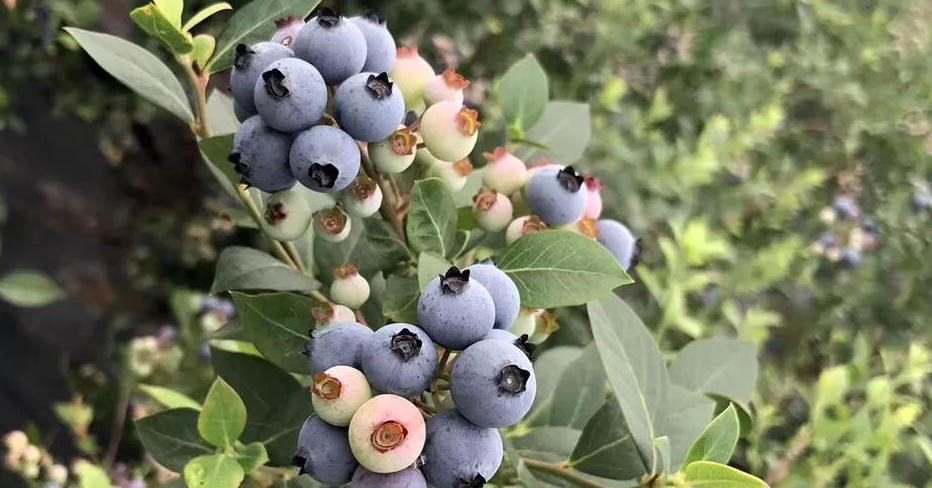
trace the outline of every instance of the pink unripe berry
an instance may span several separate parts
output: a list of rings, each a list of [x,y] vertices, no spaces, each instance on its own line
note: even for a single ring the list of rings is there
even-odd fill
[[[469,81],[452,69],[447,69],[442,74],[434,76],[424,85],[424,100],[428,106],[430,106],[441,101],[450,101],[462,105],[464,98],[463,90],[470,85]]]
[[[369,145],[369,157],[379,171],[392,174],[403,172],[411,165],[416,156],[417,137],[409,127],[402,127],[385,140]]]
[[[584,217],[589,219],[598,220],[602,211],[602,203],[601,192],[604,186],[601,181],[590,175],[585,177],[585,182],[587,193],[587,200]]]
[[[361,465],[372,472],[381,473],[390,473],[402,470],[413,464],[421,454],[426,438],[425,424],[421,412],[409,401],[399,396],[387,394],[383,394],[370,399],[357,410],[349,425],[349,441],[352,452]]]
[[[370,291],[370,287],[366,279],[360,276],[356,268],[352,265],[348,265],[340,268],[336,268],[333,272],[334,278],[330,288],[330,296],[332,300],[351,309],[356,309],[363,305],[369,297]]]
[[[323,373],[319,373],[314,376],[314,383],[310,390],[314,411],[318,417],[332,425],[342,427],[348,426],[355,412],[366,402],[372,398],[372,391],[364,373],[352,367],[343,365],[330,368]]]
[[[512,205],[507,196],[490,189],[482,188],[477,195],[473,196],[474,208],[474,214],[478,227],[488,232],[496,232],[505,228],[512,219],[513,211]]]
[[[536,216],[531,215],[516,218],[507,226],[505,238],[507,245],[526,235],[547,230],[548,226],[544,223]]]
[[[351,221],[346,213],[338,207],[333,207],[325,208],[317,212],[314,217],[314,227],[315,235],[327,242],[335,243],[342,242],[349,235],[351,226]]]
[[[512,155],[504,147],[499,147],[493,152],[484,154],[487,163],[483,178],[483,182],[484,186],[508,195],[513,193],[522,188],[525,184],[527,180],[527,170],[524,162]]]
[[[431,169],[431,173],[441,179],[451,192],[457,192],[463,189],[469,176],[473,171],[473,167],[466,158],[455,163],[450,163],[434,159],[434,163]]]
[[[333,324],[346,323],[356,323],[356,317],[354,312],[346,306],[326,302],[312,309],[311,313],[319,329]]]
[[[305,24],[305,21],[299,17],[292,16],[287,18],[277,20],[276,25],[278,29],[270,41],[279,43],[289,48],[293,49],[293,45],[297,38],[299,33]]]
[[[423,93],[424,87],[429,80],[435,76],[434,71],[430,64],[419,55],[416,47],[411,48],[401,47],[397,49],[395,65],[390,74],[396,85],[400,88],[408,110],[413,110],[418,112],[423,109]]]
[[[481,125],[478,112],[462,105],[451,101],[442,101],[429,107],[424,113],[421,119],[419,132],[426,146],[434,156],[445,161],[456,161],[466,158],[474,148],[478,138],[478,132]]]
[[[382,204],[383,194],[380,188],[372,179],[365,175],[361,175],[343,193],[341,201],[345,210],[349,215],[361,218],[366,218],[371,216],[376,213]]]

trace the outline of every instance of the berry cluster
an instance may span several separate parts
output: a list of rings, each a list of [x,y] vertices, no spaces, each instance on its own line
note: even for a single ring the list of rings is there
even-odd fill
[[[812,245],[813,252],[826,257],[829,261],[838,263],[846,268],[858,268],[862,263],[864,254],[876,250],[880,242],[880,238],[877,225],[873,218],[862,216],[859,206],[854,199],[846,195],[838,195],[833,201],[831,206],[824,208],[820,214],[821,220],[831,228],[824,232]]]
[[[324,7],[308,22],[292,18],[278,22],[279,29],[271,41],[238,46],[230,81],[237,115],[242,124],[234,136],[234,147],[229,159],[244,183],[270,194],[263,217],[263,229],[276,240],[294,240],[304,234],[313,221],[316,234],[329,242],[340,242],[350,233],[350,216],[369,217],[382,205],[382,192],[376,182],[360,171],[362,158],[371,157],[374,169],[391,175],[408,169],[418,153],[442,163],[436,173],[452,175],[472,170],[468,163],[445,163],[465,160],[477,142],[479,125],[477,112],[463,106],[463,90],[469,83],[450,69],[439,77],[414,49],[398,48],[383,20],[373,13],[347,19]],[[291,190],[297,181],[312,191],[340,196],[340,204],[312,216],[306,201]]]
[[[295,462],[303,471],[322,483],[338,485],[349,482],[352,488],[407,487],[461,488],[482,486],[497,472],[503,457],[503,443],[497,428],[514,425],[530,411],[538,387],[530,357],[534,349],[524,334],[520,339],[508,331],[519,321],[520,303],[517,287],[505,273],[490,263],[479,263],[462,270],[452,267],[425,287],[416,306],[419,325],[392,323],[374,331],[359,323],[338,320],[332,311],[329,325],[312,332],[306,350],[314,380],[311,393],[315,414],[306,420],[300,432]]]
[[[530,168],[504,148],[498,148],[492,153],[485,154],[487,164],[483,179],[484,186],[473,198],[475,219],[479,227],[490,232],[505,230],[506,242],[510,243],[525,235],[553,228],[571,230],[595,239],[610,251],[624,269],[628,270],[636,264],[640,250],[640,242],[623,223],[610,219],[600,219],[602,208],[601,192],[604,185],[593,176],[582,176],[570,166],[564,167],[542,159],[539,165]]]

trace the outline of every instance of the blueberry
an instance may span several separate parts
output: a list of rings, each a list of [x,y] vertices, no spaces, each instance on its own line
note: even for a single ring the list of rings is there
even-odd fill
[[[518,340],[518,337],[514,334],[507,330],[495,328],[490,331],[484,338],[483,340],[498,340],[513,343]]]
[[[464,417],[480,427],[505,427],[513,425],[522,419],[530,409],[536,395],[536,380],[531,362],[525,351],[514,344],[498,340],[483,340],[472,345],[458,356],[451,373],[451,393],[455,404]]]
[[[424,452],[426,461],[421,470],[429,484],[435,488],[448,488],[481,487],[495,475],[501,464],[503,456],[503,443],[498,429],[478,427],[467,420],[454,409],[431,417],[427,422],[427,438]]]
[[[847,248],[842,251],[839,260],[844,267],[852,269],[860,267],[862,263],[862,254],[856,249],[851,248]]]
[[[291,136],[275,130],[266,125],[259,116],[253,116],[241,125],[234,136],[233,150],[228,159],[234,166],[235,171],[241,175],[242,183],[252,186],[269,193],[274,193],[290,189],[295,184],[295,178],[288,163],[288,156],[291,146]]]
[[[495,307],[491,296],[482,284],[470,278],[470,270],[461,271],[455,267],[451,267],[444,275],[434,279],[425,287],[419,299],[417,312],[419,324],[436,343],[448,349],[461,350],[482,339],[493,327],[495,319]]]
[[[478,133],[481,125],[478,112],[449,100],[445,100],[432,105],[422,115],[419,131],[426,147],[434,156],[445,161],[457,161],[467,157],[473,149],[478,139]]]
[[[427,488],[427,483],[421,471],[416,466],[412,465],[402,470],[392,473],[385,474],[377,473],[370,471],[361,466],[357,469],[352,479],[351,488]]]
[[[274,239],[282,241],[293,241],[304,235],[310,226],[313,213],[304,195],[294,189],[273,193],[266,202],[266,206],[261,223],[262,229]]]
[[[291,16],[287,18],[277,20],[276,23],[277,30],[270,41],[279,43],[287,47],[292,48],[301,30],[305,26],[305,21],[299,17]]]
[[[309,359],[309,367],[311,375],[324,372],[330,368],[337,365],[351,366],[360,370],[362,348],[364,344],[373,334],[372,330],[365,326],[357,323],[338,323],[326,327],[320,330],[312,332],[310,340],[306,344],[305,352]]]
[[[560,227],[578,220],[582,217],[585,210],[588,198],[588,193],[583,185],[584,179],[570,167],[560,169],[554,168],[546,168],[538,171],[529,179],[526,189],[526,198],[532,214],[537,215],[543,222],[552,227]]]
[[[373,393],[365,375],[354,367],[340,365],[330,368],[323,373],[314,374],[314,383],[310,390],[313,409],[317,416],[331,425],[342,427],[348,426],[355,412],[372,397]]]
[[[370,178],[366,174],[361,174],[354,182],[351,186],[344,191],[341,198],[341,202],[346,212],[352,216],[362,218],[367,218],[373,215],[380,209],[383,199],[383,194],[379,186]]]
[[[505,195],[497,191],[486,188],[481,188],[479,192],[473,198],[473,214],[478,228],[490,233],[504,230],[512,220],[514,211],[513,206],[509,198]]]
[[[348,433],[351,450],[361,465],[371,471],[379,473],[393,473],[411,466],[422,453],[426,436],[426,427],[421,411],[408,400],[399,396],[390,394],[383,394],[372,398],[358,409],[351,420]]]
[[[598,231],[598,242],[604,246],[616,259],[623,269],[628,270],[632,267],[637,264],[640,244],[627,227],[619,222],[609,219],[598,220],[596,224]]]
[[[328,85],[337,85],[361,71],[365,63],[367,55],[367,47],[366,38],[356,25],[328,8],[322,8],[316,17],[312,18],[300,31],[294,48],[296,56],[314,65]]]
[[[835,212],[838,219],[842,220],[855,219],[859,214],[859,209],[857,203],[850,197],[842,195],[835,198],[832,204],[832,207]]]
[[[924,212],[932,208],[932,195],[926,192],[916,192],[912,197],[912,203],[913,209],[917,212]]]
[[[273,62],[263,72],[254,89],[255,106],[259,114],[268,125],[283,132],[293,133],[308,129],[318,122],[324,113],[328,98],[327,88],[317,70],[306,62],[296,58],[289,58]]]
[[[247,113],[257,113],[254,101],[254,90],[257,82],[267,66],[278,60],[293,57],[294,53],[288,48],[279,43],[267,42],[261,42],[251,46],[243,44],[238,45],[230,77],[230,84],[233,97],[237,104]]]
[[[333,426],[325,422],[316,416],[312,415],[304,423],[299,433],[297,450],[292,462],[300,469],[302,474],[308,474],[319,482],[332,485],[340,485],[350,481],[358,465],[350,448],[347,428]]]
[[[386,73],[377,74],[365,72],[350,77],[337,89],[334,99],[334,116],[344,130],[357,140],[369,142],[379,142],[391,136],[397,129],[405,114],[405,104],[401,91],[397,89]]]
[[[251,111],[244,108],[237,102],[233,99],[233,106],[234,114],[238,121],[241,123],[245,122],[247,119],[257,114],[258,113],[254,110]]]
[[[334,302],[345,306],[352,309],[359,309],[368,299],[371,291],[368,281],[358,273],[357,268],[350,264],[345,266],[333,269],[333,274],[334,278],[330,288],[330,297]]]
[[[390,74],[400,88],[410,110],[420,112],[424,110],[423,91],[425,86],[435,75],[434,71],[430,64],[420,56],[416,47],[411,48],[401,47],[397,49],[395,65]]]
[[[360,155],[358,145],[348,134],[334,127],[321,125],[313,127],[299,134],[295,139],[290,152],[290,166],[298,180],[305,186],[314,191],[326,193],[335,193],[349,186],[358,174],[360,166]]]
[[[384,326],[375,332],[362,348],[362,367],[372,386],[377,390],[405,397],[417,396],[429,388],[437,369],[438,363],[437,351],[433,341],[422,329],[409,324],[399,323]]]
[[[362,71],[381,73],[382,72],[389,72],[393,69],[396,59],[396,45],[393,37],[387,28],[384,20],[376,13],[369,11],[360,17],[354,17],[349,20],[362,32],[366,41],[367,49],[366,59]]]
[[[520,311],[520,295],[517,287],[510,277],[490,262],[472,265],[466,269],[470,272],[470,278],[482,284],[490,294],[495,306],[495,317],[494,328],[508,330],[512,327]]]

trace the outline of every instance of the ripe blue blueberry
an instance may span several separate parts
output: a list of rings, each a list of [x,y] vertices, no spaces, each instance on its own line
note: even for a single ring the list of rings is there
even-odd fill
[[[376,331],[364,345],[362,351],[362,368],[373,388],[386,393],[390,393],[409,398],[417,395],[429,388],[437,369],[438,361],[437,351],[433,341],[422,329],[409,324],[399,323],[385,326]]]
[[[495,328],[486,335],[483,340],[498,340],[513,343],[518,340],[519,337],[507,330]]]
[[[316,17],[312,18],[301,30],[294,46],[295,55],[316,67],[328,85],[337,85],[361,71],[365,63],[367,55],[367,47],[366,38],[356,25],[328,8],[322,8]]]
[[[275,130],[265,124],[258,114],[246,120],[238,129],[234,136],[233,151],[228,158],[229,162],[233,163],[235,171],[242,176],[241,182],[269,193],[273,193],[289,189],[294,185],[295,179],[288,162],[288,157],[291,146],[291,136]]]
[[[373,331],[366,326],[356,323],[338,323],[310,333],[311,336],[305,347],[305,353],[309,359],[309,370],[312,375],[324,372],[334,366],[342,365],[361,369],[361,358],[363,345],[372,337]]]
[[[414,464],[398,472],[384,474],[372,472],[361,466],[356,471],[350,484],[351,488],[427,488],[427,483],[422,473]]]
[[[318,122],[322,116],[326,107],[328,96],[326,85],[315,67],[306,62],[296,58],[288,58],[273,62],[263,72],[254,89],[255,106],[259,114],[268,125],[283,132],[293,133],[308,129]]]
[[[856,249],[852,248],[845,248],[841,253],[839,260],[844,267],[852,269],[860,267],[862,263],[862,256],[861,252]]]
[[[842,195],[837,197],[833,200],[832,207],[835,212],[836,216],[839,220],[845,220],[857,218],[859,214],[859,208],[856,202],[850,197]]]
[[[498,340],[483,340],[472,345],[458,356],[451,373],[451,393],[455,404],[465,418],[480,427],[505,427],[513,425],[522,419],[530,409],[536,395],[536,379],[531,362],[527,354],[528,350],[521,347],[524,343],[514,344]]]
[[[349,186],[358,174],[360,166],[360,153],[356,142],[346,133],[334,127],[321,125],[300,133],[295,139],[290,152],[290,166],[296,178],[305,186],[314,191],[326,193],[338,192]]]
[[[267,66],[280,59],[290,58],[294,56],[292,50],[279,43],[267,42],[261,42],[251,46],[240,43],[237,47],[230,79],[231,90],[234,99],[246,113],[256,113],[254,98],[254,89],[260,76]]]
[[[431,281],[424,289],[419,299],[417,312],[419,324],[437,344],[449,349],[462,350],[486,336],[493,327],[495,318],[495,307],[491,296],[482,284],[470,278],[470,270],[461,271],[455,267],[451,267],[445,274]]]
[[[384,19],[372,11],[368,11],[362,16],[349,19],[361,31],[365,38],[367,46],[367,56],[362,71],[379,73],[384,72],[391,72],[395,64],[396,56],[396,44],[394,38],[387,28]]]
[[[454,409],[431,417],[426,423],[427,435],[424,453],[425,461],[422,471],[430,486],[437,488],[462,488],[481,487],[495,475],[501,465],[503,454],[503,443],[498,430],[493,428],[484,428],[474,425]]]
[[[560,227],[578,220],[584,215],[588,197],[587,192],[583,185],[584,179],[570,166],[562,169],[552,168],[546,168],[534,173],[528,182],[526,188],[527,202],[533,215],[537,216],[550,227]]]
[[[334,98],[334,115],[340,126],[356,140],[371,142],[379,142],[391,136],[397,129],[405,115],[405,103],[400,90],[394,88],[394,84],[385,72],[378,74],[365,72],[352,76],[339,86]]]
[[[294,465],[300,468],[300,474],[308,474],[317,481],[330,485],[339,485],[349,482],[358,466],[350,448],[347,428],[333,426],[325,422],[316,416],[312,415],[304,423],[299,433],[297,450],[293,460]]]
[[[637,264],[638,257],[640,250],[640,241],[636,239],[627,227],[619,222],[609,219],[603,219],[596,222],[598,233],[597,241],[601,244],[614,256],[623,269],[628,270],[632,267]]]
[[[509,330],[517,319],[520,309],[520,295],[517,287],[510,277],[490,262],[473,265],[467,268],[470,272],[470,277],[483,285],[490,294],[495,305],[495,317],[494,328]]]
[[[233,106],[234,114],[238,121],[241,123],[245,122],[247,119],[258,113],[255,111],[250,111],[244,108],[237,102],[233,99]]]

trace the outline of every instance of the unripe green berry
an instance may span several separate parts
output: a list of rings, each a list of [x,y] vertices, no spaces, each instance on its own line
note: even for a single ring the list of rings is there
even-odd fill
[[[346,212],[350,215],[355,217],[364,218],[370,217],[378,211],[382,203],[383,198],[383,194],[380,188],[372,179],[365,175],[360,175],[343,193],[341,202]]]
[[[483,184],[487,187],[507,195],[514,193],[524,187],[527,180],[527,170],[524,162],[512,155],[504,147],[499,147],[492,153],[485,153],[484,156],[487,162],[483,176]]]
[[[435,157],[447,161],[457,161],[467,157],[474,148],[478,138],[478,132],[481,125],[478,112],[451,101],[442,101],[429,107],[421,117],[419,132],[426,146]]]
[[[351,221],[346,213],[337,206],[335,206],[318,210],[314,217],[314,227],[315,235],[327,242],[334,243],[342,242],[349,235],[351,227]]]
[[[402,127],[385,140],[368,145],[370,159],[378,170],[385,173],[394,174],[402,172],[412,164],[416,156],[417,136],[407,127]]]
[[[355,314],[352,310],[345,306],[327,302],[311,310],[312,315],[315,320],[318,329],[324,328],[330,325],[344,323],[356,323],[356,318]]]
[[[540,232],[548,229],[548,226],[537,217],[532,215],[526,215],[515,219],[507,226],[505,237],[506,243],[510,244],[520,238],[531,233]]]
[[[435,74],[430,64],[419,55],[416,47],[412,48],[400,47],[397,51],[395,66],[389,75],[400,88],[408,110],[419,112],[423,109],[423,90],[425,85]]]
[[[294,241],[304,235],[310,225],[313,214],[306,198],[294,189],[273,193],[267,200],[261,223],[263,231],[273,238],[280,241]]]
[[[314,383],[311,389],[311,396],[314,412],[323,420],[332,425],[340,427],[348,426],[353,416],[360,406],[372,398],[372,391],[366,377],[361,371],[349,366],[334,366],[323,373],[319,373],[314,376]]]
[[[474,208],[474,214],[478,227],[488,232],[496,232],[506,228],[512,219],[513,210],[512,205],[507,196],[490,189],[482,188],[477,195],[473,196]]]
[[[335,278],[330,287],[330,296],[333,301],[337,303],[356,310],[366,302],[370,294],[370,287],[366,279],[360,276],[356,268],[352,265],[348,265],[343,267],[334,269],[333,274]]]
[[[463,189],[469,176],[473,171],[473,167],[466,158],[455,163],[450,163],[439,160],[431,156],[434,162],[430,170],[430,174],[439,178],[451,192],[457,192]],[[426,148],[418,151],[422,151],[426,151]]]

